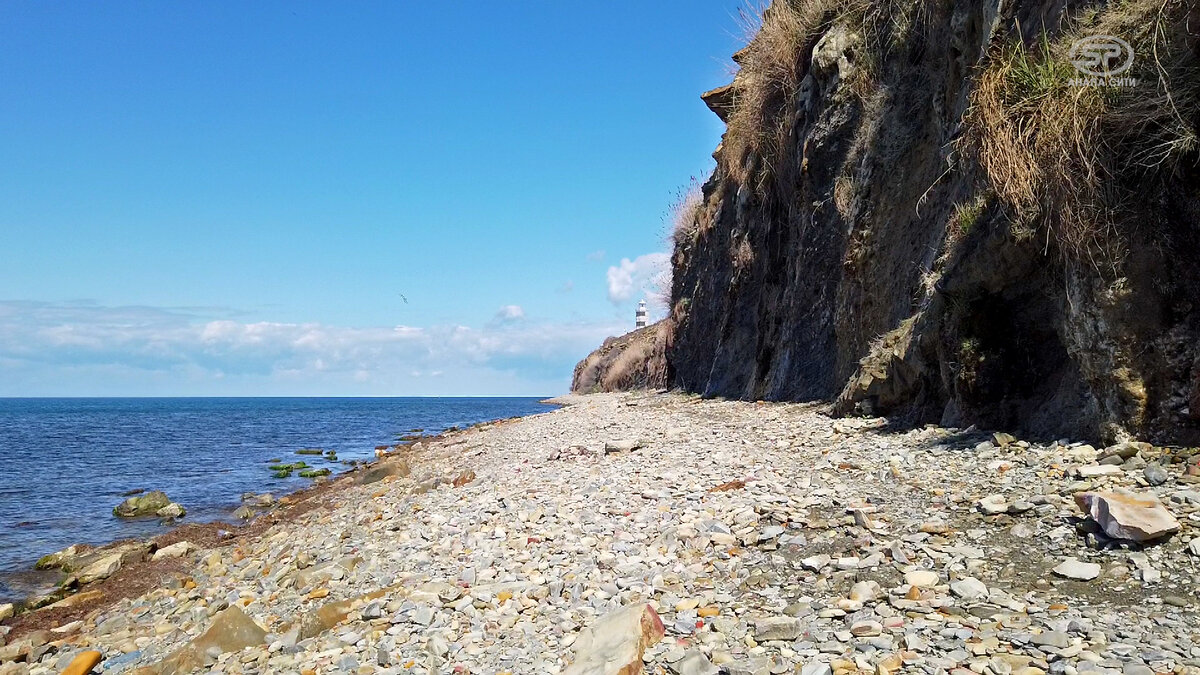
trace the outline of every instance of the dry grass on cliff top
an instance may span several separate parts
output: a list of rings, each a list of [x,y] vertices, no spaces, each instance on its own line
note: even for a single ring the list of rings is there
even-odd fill
[[[789,122],[783,112],[788,101],[793,100],[808,69],[808,55],[816,41],[833,22],[852,8],[862,4],[862,0],[777,0],[768,7],[752,7],[739,13],[750,41],[738,57],[740,68],[735,78],[737,92],[734,106],[728,120],[723,152],[728,169],[741,183],[748,179],[747,157],[753,151],[769,163],[777,154],[781,140],[786,135],[782,125]]]
[[[813,48],[832,26],[843,22],[860,43],[856,69],[848,90],[863,98],[873,95],[878,88],[884,61],[899,42],[927,38],[919,33],[926,28],[931,11],[929,0],[776,0],[767,6],[751,6],[739,12],[748,44],[736,57],[740,67],[735,77],[735,96],[733,109],[729,116],[722,150],[728,172],[741,184],[748,184],[755,170],[760,168],[760,183],[751,187],[761,190],[763,177],[780,175],[781,150],[786,144],[794,116],[788,113],[809,70]],[[757,156],[765,165],[755,168],[750,161],[751,155]]]
[[[979,79],[967,120],[973,133],[967,135],[1001,203],[1006,207],[1017,237],[1042,236],[1046,246],[1071,259],[1101,268],[1115,268],[1126,253],[1121,218],[1129,206],[1145,209],[1137,186],[1150,177],[1167,174],[1188,158],[1195,159],[1198,144],[1194,112],[1200,104],[1200,72],[1186,32],[1187,3],[1173,0],[1140,0],[1098,13],[1095,17],[1052,40],[1044,37],[1033,47],[1010,43],[997,45]],[[1122,36],[1134,47],[1135,66],[1127,75],[1140,80],[1134,87],[1093,87],[1071,84],[1079,74],[1070,63],[1068,53],[1073,41],[1094,33]]]

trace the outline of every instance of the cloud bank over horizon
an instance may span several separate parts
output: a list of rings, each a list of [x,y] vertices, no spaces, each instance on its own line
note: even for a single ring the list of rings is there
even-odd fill
[[[361,327],[248,320],[244,313],[228,308],[107,306],[85,301],[62,303],[0,300],[0,396],[287,395],[313,396],[402,395],[551,395],[567,391],[573,365],[610,335],[622,333],[629,328],[617,322],[550,322],[532,318],[518,305],[502,305],[491,319],[478,328],[456,324],[425,326],[398,325]]]

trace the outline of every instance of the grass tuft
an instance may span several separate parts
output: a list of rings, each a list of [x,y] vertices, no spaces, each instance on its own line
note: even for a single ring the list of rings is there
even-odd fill
[[[975,88],[967,121],[970,131],[966,136],[1012,224],[1013,234],[1020,238],[1038,236],[1069,260],[1116,271],[1127,251],[1122,221],[1145,205],[1137,187],[1150,178],[1171,172],[1182,162],[1195,159],[1198,144],[1194,116],[1179,113],[1200,106],[1200,77],[1194,53],[1187,46],[1186,3],[1178,0],[1133,0],[1097,14],[1094,20],[1053,38],[1043,34],[1031,49],[1015,40],[995,46]],[[1071,81],[1080,76],[1067,59],[1072,42],[1092,33],[1122,36],[1134,47],[1135,68],[1125,75],[1139,79],[1138,86],[1081,86]]]

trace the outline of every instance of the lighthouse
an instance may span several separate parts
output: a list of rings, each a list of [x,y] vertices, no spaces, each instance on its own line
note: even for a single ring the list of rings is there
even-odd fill
[[[635,328],[639,329],[647,326],[647,308],[645,300],[641,300],[638,305],[635,315]]]

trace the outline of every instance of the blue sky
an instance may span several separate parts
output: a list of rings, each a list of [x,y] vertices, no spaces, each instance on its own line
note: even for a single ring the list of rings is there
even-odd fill
[[[0,395],[543,395],[565,390],[573,364],[606,336],[624,331],[666,249],[664,220],[677,189],[708,171],[723,126],[698,98],[699,92],[729,81],[730,55],[744,41],[737,15],[745,0],[652,3],[176,2],[12,2],[0,20],[0,233]]]

